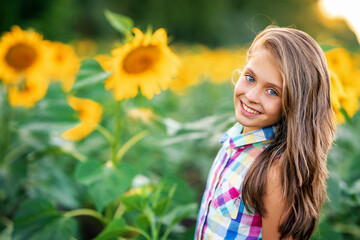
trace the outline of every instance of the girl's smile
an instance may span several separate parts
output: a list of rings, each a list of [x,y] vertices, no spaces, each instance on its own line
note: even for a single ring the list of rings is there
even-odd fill
[[[256,116],[261,114],[262,113],[248,106],[240,100],[239,99],[240,103],[240,109],[244,115],[246,115],[250,117],[252,116]]]
[[[276,64],[268,51],[262,48],[259,48],[250,56],[244,70],[235,86],[234,93],[235,114],[238,122],[244,126],[244,133],[269,126],[275,124],[280,120],[282,111],[282,91],[283,83],[282,76]]]

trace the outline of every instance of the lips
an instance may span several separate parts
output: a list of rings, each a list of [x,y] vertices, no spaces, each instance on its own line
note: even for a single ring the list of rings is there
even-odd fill
[[[242,108],[243,111],[244,109],[244,112],[252,115],[259,115],[260,113],[260,112],[252,108],[251,108],[241,101],[240,100],[240,104]]]

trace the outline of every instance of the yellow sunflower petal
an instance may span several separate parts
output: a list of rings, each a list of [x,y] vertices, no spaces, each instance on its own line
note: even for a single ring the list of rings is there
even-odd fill
[[[136,97],[136,96],[138,92],[138,85],[136,81],[129,81],[125,79],[121,79],[117,78],[119,79],[114,80],[114,91],[115,99],[119,101],[125,98],[131,98]],[[113,77],[116,78],[116,76]]]
[[[341,100],[341,104],[349,116],[352,117],[357,111],[359,106],[358,97],[356,92],[357,90],[353,88],[346,88],[344,89],[346,96],[346,97],[342,99]]]
[[[46,94],[48,86],[48,84],[47,79],[43,76],[39,75],[41,76],[28,76],[24,85],[20,90],[18,86],[14,86],[10,87],[9,92],[9,101],[10,105],[18,107],[22,107],[29,108],[34,106],[36,102],[43,98]]]
[[[167,43],[167,36],[166,32],[164,28],[159,28],[161,29],[156,30],[151,40],[151,44],[158,45],[156,44],[161,44],[166,45]]]
[[[328,68],[332,71],[336,73],[339,77],[342,83],[342,85],[347,86],[353,86],[354,83],[357,83],[352,81],[351,76],[358,70],[357,67],[355,59],[344,49],[342,48],[336,48],[326,52],[325,55],[327,60]]]
[[[106,71],[111,71],[112,67],[112,65],[111,56],[103,54],[99,55],[98,55],[93,58],[98,61],[102,68]]]
[[[170,89],[180,94],[184,94],[186,88],[200,83],[200,76],[203,74],[204,70],[203,68],[204,66],[202,61],[198,54],[190,54],[192,53],[181,56],[181,64],[177,75],[175,80],[170,83]]]
[[[359,107],[358,101],[360,94],[360,72],[356,62],[352,55],[343,48],[337,48],[326,52],[325,54],[330,74],[331,85],[331,98],[334,111],[337,117],[338,123],[342,123],[344,120],[344,118],[339,110],[342,106],[350,117],[351,117],[355,114]]]
[[[135,35],[135,39],[134,37],[132,44],[129,44],[129,46],[134,45],[132,46],[137,45],[142,43],[142,41],[144,41],[145,36],[142,31],[137,28],[133,28],[132,30]]]
[[[77,141],[82,139],[89,135],[95,128],[97,124],[81,123],[76,126],[62,133],[61,136],[63,138],[70,141]]]
[[[70,97],[68,100],[69,105],[77,112],[81,123],[73,128],[66,131],[60,135],[65,139],[75,141],[82,139],[90,134],[101,120],[102,108],[100,104],[90,99],[83,99],[75,97]]]
[[[155,94],[159,94],[161,91],[159,86],[156,82],[156,81],[150,78],[145,81],[142,81],[140,85],[140,89],[142,94],[143,95],[149,99],[152,99],[154,95]]]
[[[341,107],[341,102],[346,96],[343,87],[339,78],[334,72],[330,71],[329,70],[330,76],[330,81],[331,87],[330,91],[331,101],[332,107],[335,114],[336,120],[337,120],[337,124],[339,124],[343,123],[345,119],[343,115],[340,111]]]
[[[47,51],[49,62],[51,63],[50,68],[50,76],[54,79],[61,82],[64,90],[66,92],[70,91],[75,80],[76,76],[75,76],[79,69],[80,65],[80,61],[76,54],[74,50],[71,46],[64,44],[60,42],[51,42],[47,41],[46,44]]]

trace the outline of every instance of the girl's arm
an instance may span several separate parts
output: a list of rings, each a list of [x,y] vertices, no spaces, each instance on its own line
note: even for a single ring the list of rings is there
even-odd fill
[[[262,219],[262,232],[263,240],[274,240],[280,238],[280,234],[278,230],[280,225],[284,219],[285,200],[282,185],[281,186],[280,169],[279,164],[274,163],[270,169],[267,175],[266,186],[266,193],[263,200],[264,205],[266,212],[265,216]],[[287,238],[287,240],[291,240],[293,238]]]

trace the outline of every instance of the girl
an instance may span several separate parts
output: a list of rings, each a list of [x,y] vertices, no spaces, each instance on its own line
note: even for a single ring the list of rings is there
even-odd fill
[[[235,114],[238,122],[229,130],[221,140],[222,146],[212,166],[199,212],[195,236],[195,240],[206,239],[291,239],[298,240],[309,239],[317,223],[321,206],[326,196],[325,180],[327,176],[326,161],[327,152],[331,145],[335,129],[330,99],[330,91],[329,76],[324,55],[320,47],[308,34],[294,29],[269,27],[256,36],[247,53],[247,62],[235,87],[234,94]]]

